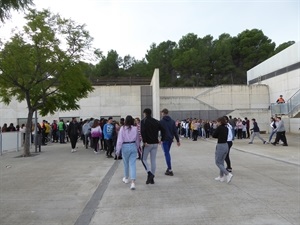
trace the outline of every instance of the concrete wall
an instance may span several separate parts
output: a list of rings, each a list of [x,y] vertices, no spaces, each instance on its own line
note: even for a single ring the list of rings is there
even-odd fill
[[[52,122],[53,119],[57,119],[61,117],[65,117],[67,118],[74,117],[83,118],[83,119],[92,117],[97,118],[103,117],[114,116],[118,118],[122,117],[126,117],[127,115],[131,115],[134,117],[141,117],[141,86],[94,86],[95,90],[87,96],[89,97],[79,100],[80,109],[64,112],[60,111],[54,114],[43,117],[38,114],[39,122],[42,118]],[[27,118],[27,108],[25,102],[19,103],[14,99],[9,106],[7,106],[0,102],[0,124],[1,128],[4,123],[13,123],[16,125],[18,118]]]
[[[264,85],[253,85],[249,86],[245,85],[224,85],[211,88],[160,88],[160,100],[161,108],[169,108],[171,117],[178,119],[184,119],[188,117],[206,119],[212,120],[224,115],[232,115],[232,117],[243,118],[247,117],[250,118],[255,118],[259,121],[262,121],[260,125],[262,130],[268,130],[270,114],[269,107],[270,104],[269,99],[269,93],[268,86]]]
[[[270,102],[275,103],[281,93],[284,97],[286,101],[292,96],[299,90],[300,86],[300,68],[292,70],[291,66],[296,64],[300,62],[300,42],[298,42],[286,49],[253,68],[247,72],[247,79],[248,83],[252,80],[263,76],[267,74],[276,75],[269,79],[263,79],[255,84],[264,84],[269,86],[270,98]]]
[[[281,94],[287,102],[300,88],[300,42],[298,42],[258,65],[247,72],[247,82],[249,83],[254,80],[257,80],[253,85],[261,84],[269,86],[269,102],[274,104]],[[300,124],[300,118],[289,118],[286,116],[284,116],[285,125],[290,132],[297,133],[299,132]]]

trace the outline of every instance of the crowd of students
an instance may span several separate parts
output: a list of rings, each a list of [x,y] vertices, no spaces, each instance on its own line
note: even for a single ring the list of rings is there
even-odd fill
[[[181,137],[183,137],[197,141],[198,136],[199,137],[206,138],[210,138],[216,129],[218,125],[216,120],[205,120],[194,118],[195,119],[189,118],[186,119],[181,121],[178,120],[176,121],[177,125],[179,134],[180,133]],[[250,138],[250,122],[248,118],[246,116],[244,119],[238,118],[233,118],[229,115],[229,124],[231,125],[233,134],[233,138],[242,139]]]

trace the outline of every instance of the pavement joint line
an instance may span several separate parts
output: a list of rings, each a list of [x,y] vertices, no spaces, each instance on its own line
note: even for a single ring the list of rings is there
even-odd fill
[[[279,159],[278,159],[268,156],[261,154],[256,153],[243,150],[232,147],[231,149],[235,149],[235,150],[249,154],[250,154],[262,157],[276,161],[281,162],[292,165],[299,167],[300,167],[300,165],[296,163],[291,162]]]
[[[231,149],[232,149],[245,153],[258,156],[261,157],[262,157],[276,161],[285,163],[299,167],[300,167],[300,165],[296,163],[291,162],[279,159],[278,159],[268,156],[261,154],[256,153],[243,150],[239,149],[235,147],[231,147]],[[212,143],[214,142],[209,140],[207,140]]]
[[[107,173],[100,183],[97,188],[88,202],[80,215],[76,221],[74,225],[80,225],[84,224],[86,225],[90,224],[91,220],[94,215],[95,211],[99,204],[109,184],[112,177],[117,169],[119,165],[121,160],[116,160]]]

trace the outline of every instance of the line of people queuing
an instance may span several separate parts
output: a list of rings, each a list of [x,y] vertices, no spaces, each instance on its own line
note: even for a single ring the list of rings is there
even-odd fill
[[[210,138],[216,129],[217,127],[217,121],[215,120],[209,121],[211,120],[205,120],[194,118],[195,119],[189,118],[186,119],[181,121],[177,120],[176,122],[178,129],[179,134],[183,137],[197,141],[198,136],[199,137],[206,138]],[[244,119],[238,118],[233,118],[229,115],[229,124],[230,124],[232,128],[233,138],[242,139],[250,138],[250,122],[248,118],[246,116]]]

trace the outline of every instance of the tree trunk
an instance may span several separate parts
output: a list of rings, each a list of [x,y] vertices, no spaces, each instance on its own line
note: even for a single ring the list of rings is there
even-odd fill
[[[31,109],[28,110],[28,115],[27,119],[25,135],[24,152],[23,156],[26,157],[30,156],[31,155],[30,150],[31,137],[32,127],[32,123],[33,115],[34,111]]]

